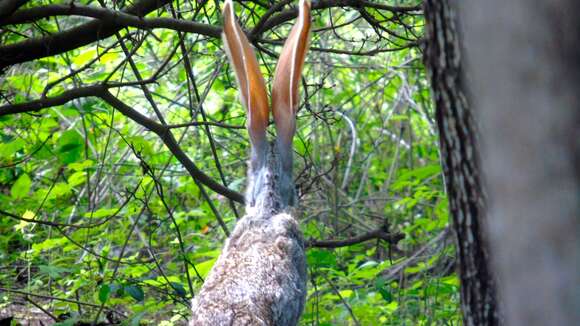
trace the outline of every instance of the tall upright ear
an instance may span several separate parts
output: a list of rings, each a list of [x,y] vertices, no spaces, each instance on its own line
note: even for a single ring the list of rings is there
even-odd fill
[[[224,23],[222,36],[229,59],[234,70],[239,87],[241,102],[247,111],[248,117],[248,122],[247,126],[252,144],[252,153],[261,156],[267,150],[266,131],[269,114],[268,102],[264,79],[259,69],[258,63],[252,47],[241,28],[236,21],[234,13],[233,4],[231,0],[226,0],[223,11]]]
[[[295,132],[295,116],[298,108],[299,96],[299,87],[301,74],[309,45],[311,23],[310,4],[307,0],[300,0],[299,7],[299,16],[288,37],[283,48],[276,68],[272,91],[272,109],[278,137],[278,142],[281,147],[282,154],[290,155],[292,150],[291,146],[293,137]],[[290,151],[290,153],[283,153],[286,151]]]

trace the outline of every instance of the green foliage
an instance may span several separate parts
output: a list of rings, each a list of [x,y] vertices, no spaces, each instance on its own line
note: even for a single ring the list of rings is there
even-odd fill
[[[62,133],[58,139],[56,145],[56,151],[57,155],[61,162],[66,163],[64,164],[72,163],[80,159],[80,155],[82,151],[83,147],[83,139],[79,133],[75,130],[69,130]]]
[[[21,198],[28,194],[29,191],[31,186],[31,180],[27,173],[23,173],[13,184],[10,191],[12,198],[17,199]]]
[[[314,24],[316,31],[306,65],[295,146],[295,174],[303,213],[299,218],[306,240],[332,240],[353,238],[382,227],[392,234],[402,233],[405,238],[395,244],[376,239],[331,249],[314,247],[307,250],[310,289],[301,325],[459,325],[458,282],[453,267],[455,259],[452,247],[444,233],[448,223],[447,199],[444,191],[431,103],[418,47],[405,46],[423,33],[421,15],[395,15],[390,11],[367,7],[364,20],[357,9],[334,7],[330,10],[315,11]],[[220,253],[225,237],[217,216],[232,230],[244,207],[196,183],[181,163],[172,155],[160,137],[96,97],[85,97],[36,112],[0,115],[0,305],[10,305],[22,296],[2,289],[25,291],[53,314],[73,316],[59,325],[97,319],[104,321],[109,310],[127,325],[181,325],[188,316],[190,298],[196,294]],[[187,156],[208,176],[238,192],[244,191],[249,145],[246,131],[238,129],[246,124],[245,112],[239,102],[235,83],[219,39],[201,37],[194,33],[181,33],[190,63],[184,62],[177,32],[165,29],[141,30],[131,27],[118,32],[135,62],[135,71],[115,37],[8,69],[0,82],[1,106],[32,101],[45,95],[51,98],[73,88],[107,81],[121,83],[150,78],[161,68],[157,81],[146,85],[157,112],[138,84],[110,89],[111,93],[130,107],[159,123],[161,115]],[[84,18],[68,16],[19,25],[0,36],[5,45],[70,28],[84,22]],[[279,53],[278,42],[291,26],[283,24],[263,33],[259,59],[267,79],[271,79],[277,58],[267,52]],[[179,13],[200,13],[193,21],[221,25],[217,2],[209,1],[201,12],[194,9],[198,2],[180,2]],[[236,10],[247,27],[254,26],[269,9],[252,0]],[[402,39],[369,25],[373,18]],[[124,2],[105,2],[108,7],[117,9]],[[396,5],[415,5],[416,1],[392,1]],[[379,50],[373,55],[356,55],[358,51]],[[48,1],[29,1],[26,6],[35,7]],[[151,16],[172,17],[165,9]],[[177,125],[207,121],[215,125]],[[33,294],[48,295],[61,300],[48,300]],[[401,47],[395,52],[381,50]],[[329,26],[343,26],[332,31]]]

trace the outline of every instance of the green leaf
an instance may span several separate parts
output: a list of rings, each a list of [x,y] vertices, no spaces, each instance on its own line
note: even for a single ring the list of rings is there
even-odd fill
[[[67,181],[69,185],[69,186],[74,187],[84,183],[86,180],[87,179],[86,176],[85,172],[83,172],[79,171],[74,173],[70,176],[68,177]]]
[[[142,136],[133,136],[129,138],[129,140],[135,150],[145,156],[149,156],[153,154],[153,149],[149,141],[148,141]]]
[[[307,260],[309,265],[313,267],[331,267],[336,266],[336,256],[331,252],[327,250],[316,249],[308,250],[307,256]]]
[[[41,272],[48,275],[53,278],[58,278],[60,277],[62,273],[68,272],[71,270],[69,269],[56,266],[48,265],[40,265],[39,268],[40,272]]]
[[[393,301],[393,295],[387,289],[383,288],[377,290],[379,291],[379,292],[385,301],[389,302]]]
[[[438,164],[431,164],[433,165],[428,165],[403,172],[398,179],[401,180],[408,180],[414,178],[421,180],[431,177],[441,172],[441,166]]]
[[[0,144],[0,158],[8,158],[18,151],[24,148],[26,144],[24,140],[20,138],[16,138],[16,139],[10,142]]]
[[[76,163],[69,164],[67,167],[76,171],[82,171],[94,165],[94,161],[90,160],[84,160],[84,161]]]
[[[396,301],[391,301],[390,303],[385,306],[386,310],[390,313],[391,313],[395,312],[398,308],[398,302]]]
[[[58,158],[65,164],[71,163],[79,160],[80,159],[84,143],[83,139],[79,133],[74,130],[70,130],[63,133],[62,134],[57,141],[57,145],[56,150]]]
[[[124,287],[119,284],[115,283],[113,283],[109,285],[110,289],[110,292],[115,295],[120,297],[125,295],[123,288]]]
[[[12,186],[11,190],[11,194],[12,198],[17,199],[19,199],[27,195],[30,189],[31,185],[31,180],[27,173],[23,173],[16,181]]]
[[[107,284],[103,284],[100,289],[98,294],[99,300],[101,303],[105,303],[108,299],[111,292],[111,289],[109,285]]]
[[[385,287],[385,281],[382,277],[378,277],[375,281],[375,286],[376,290],[380,293],[383,299],[388,302],[391,302],[393,298],[392,299],[392,295]]]
[[[457,275],[453,275],[449,276],[441,278],[441,282],[445,284],[456,286],[458,287],[460,283],[459,279]]]
[[[92,48],[90,48],[86,50],[73,57],[72,63],[77,67],[80,67],[86,64],[95,58],[97,55],[96,49]]]
[[[54,248],[63,246],[68,240],[67,238],[63,237],[59,238],[51,238],[47,239],[40,243],[36,243],[32,244],[32,251],[37,254],[44,250],[49,250]]]
[[[88,212],[84,214],[84,217],[97,218],[107,217],[111,216],[119,211],[119,209],[117,208],[102,208],[92,212]]]
[[[170,282],[170,284],[173,289],[178,296],[184,298],[186,297],[186,291],[184,287],[181,283],[174,282]]]
[[[143,290],[139,287],[134,285],[125,285],[124,288],[125,292],[135,299],[136,301],[140,302],[144,300],[144,294]]]
[[[218,258],[213,258],[208,260],[207,260],[196,265],[196,267],[199,273],[202,277],[205,277],[209,272],[215,263],[217,259]]]

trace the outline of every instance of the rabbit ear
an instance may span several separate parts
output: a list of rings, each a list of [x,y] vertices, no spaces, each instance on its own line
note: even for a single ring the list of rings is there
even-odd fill
[[[269,113],[268,102],[264,79],[260,71],[258,63],[252,47],[241,28],[236,21],[233,8],[233,4],[231,0],[226,0],[223,11],[224,23],[223,32],[222,36],[230,62],[234,69],[239,88],[241,101],[247,111],[248,117],[248,122],[247,126],[252,144],[252,153],[262,155],[266,149],[266,130],[268,123]]]
[[[278,143],[281,147],[280,149],[283,155],[290,155],[292,150],[291,146],[293,137],[295,132],[295,117],[298,106],[299,98],[299,86],[301,74],[309,44],[309,34],[311,26],[310,3],[305,0],[300,0],[298,21],[293,27],[282,50],[276,69],[272,90],[272,109],[277,131]]]

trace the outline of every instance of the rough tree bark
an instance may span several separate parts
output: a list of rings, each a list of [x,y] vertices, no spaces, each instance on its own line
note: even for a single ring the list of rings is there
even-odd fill
[[[436,110],[436,117],[440,138],[440,147],[454,233],[456,242],[458,261],[458,272],[461,283],[461,305],[465,325],[499,325],[499,318],[494,280],[491,273],[484,229],[485,199],[480,176],[477,129],[473,117],[464,82],[459,40],[453,7],[445,0],[425,0],[424,5],[427,41],[425,51],[425,63],[429,74]]]
[[[580,2],[576,0],[533,1],[527,0],[504,1],[500,0],[482,1],[469,0],[459,5],[471,95],[477,117],[482,129],[482,165],[489,191],[490,203],[488,219],[494,270],[498,274],[500,295],[505,307],[506,322],[510,325],[577,325],[580,320],[580,58]]]

